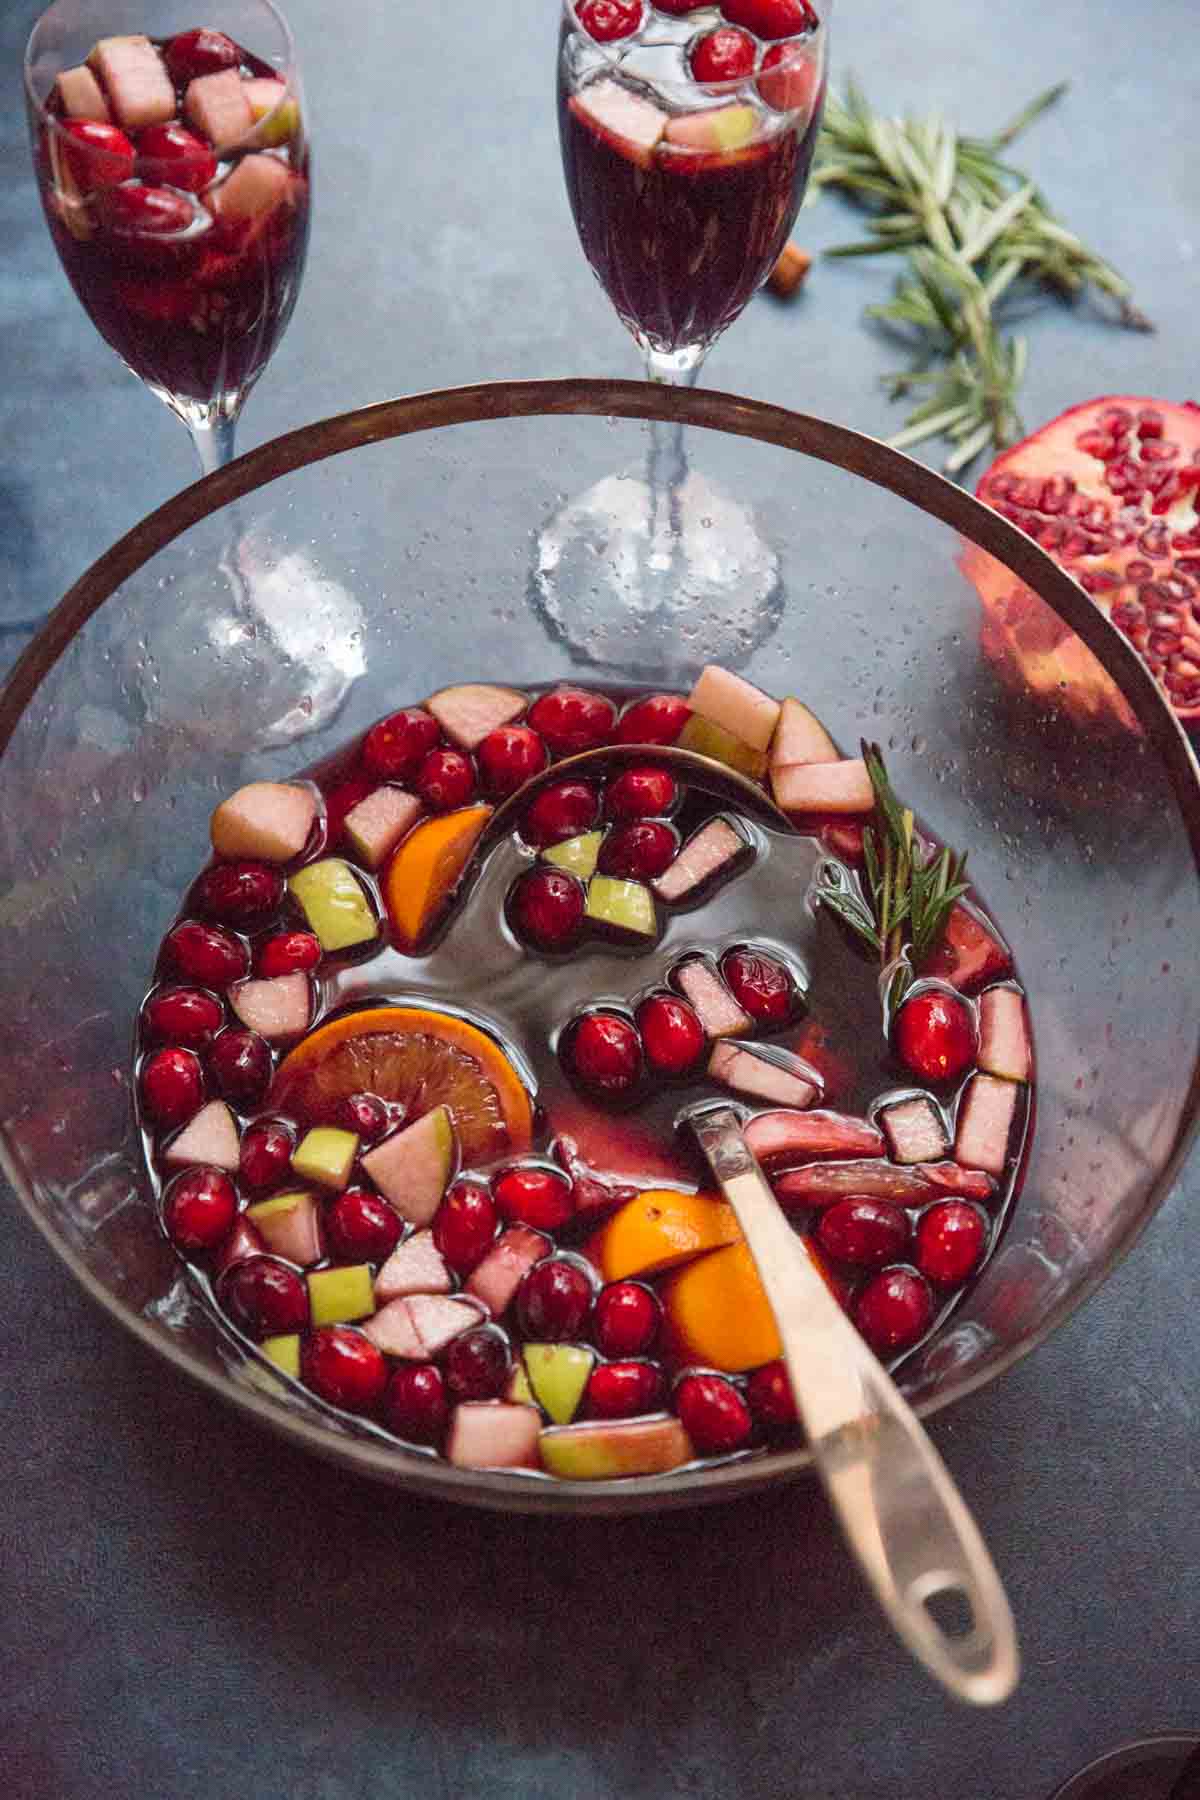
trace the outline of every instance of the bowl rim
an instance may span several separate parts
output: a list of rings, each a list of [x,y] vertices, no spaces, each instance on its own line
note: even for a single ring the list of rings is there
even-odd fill
[[[211,513],[290,473],[356,448],[450,425],[529,417],[578,415],[674,423],[746,437],[825,462],[886,489],[998,558],[1066,622],[1116,682],[1167,770],[1200,878],[1200,768],[1186,734],[1134,648],[1066,572],[1027,535],[967,491],[880,440],[828,420],[718,390],[678,388],[629,380],[575,377],[476,383],[393,398],[309,423],[268,441],[174,495],[120,538],[72,585],[25,648],[0,689],[0,759],[35,694],[81,628],[127,579],[164,547]],[[463,1470],[423,1454],[404,1455],[370,1438],[337,1434],[270,1396],[236,1380],[168,1338],[101,1284],[44,1214],[0,1130],[0,1165],[30,1218],[80,1285],[111,1317],[180,1371],[270,1430],[321,1457],[401,1488],[497,1511],[610,1515],[725,1501],[795,1477],[813,1466],[806,1447],[673,1475],[625,1478],[605,1483],[543,1479],[500,1471]],[[1049,1310],[1036,1329],[987,1371],[961,1376],[917,1406],[922,1416],[931,1415],[1009,1371],[1070,1317],[1123,1260],[1169,1192],[1200,1123],[1200,1057],[1193,1067],[1183,1118],[1142,1213],[1131,1220],[1102,1265]]]

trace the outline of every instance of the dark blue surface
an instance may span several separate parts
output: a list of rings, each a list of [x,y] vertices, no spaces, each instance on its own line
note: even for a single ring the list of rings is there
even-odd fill
[[[0,1425],[6,1457],[0,1738],[7,1800],[253,1795],[256,1800],[508,1800],[737,1795],[740,1800],[1038,1800],[1079,1763],[1147,1727],[1200,1726],[1196,1278],[1200,1184],[1194,1163],[1147,1237],[1080,1317],[1004,1381],[935,1424],[933,1432],[993,1545],[1021,1624],[1027,1671],[1017,1699],[995,1717],[959,1712],[906,1663],[864,1597],[811,1486],[705,1514],[583,1525],[447,1513],[356,1482],[274,1445],[167,1373],[89,1307],[12,1204],[0,1211]],[[316,128],[316,215],[309,268],[294,324],[246,412],[240,444],[391,393],[498,376],[636,371],[632,351],[578,253],[561,187],[551,97],[554,7],[345,7],[290,0]],[[855,70],[881,105],[950,108],[972,129],[998,123],[1049,82],[1069,75],[1073,91],[1020,150],[1066,218],[1132,276],[1158,336],[1120,333],[1089,309],[1042,308],[1030,321],[1029,423],[1104,390],[1187,397],[1194,366],[1200,207],[1195,168],[1195,16],[1185,2],[934,0],[904,9],[840,0],[835,68]],[[65,284],[40,216],[29,171],[16,68],[33,7],[4,9],[0,293],[0,618],[35,617],[118,535],[194,473],[186,433],[105,350]],[[859,320],[888,279],[880,266],[823,266],[791,308],[760,299],[710,356],[707,382],[828,415],[870,431],[895,428],[875,385],[896,352]],[[814,248],[853,234],[852,217],[823,202],[796,234]]]

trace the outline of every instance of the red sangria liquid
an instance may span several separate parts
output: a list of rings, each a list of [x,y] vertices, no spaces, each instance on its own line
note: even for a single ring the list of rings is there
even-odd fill
[[[138,1029],[135,1090],[161,1226],[225,1328],[284,1379],[371,1434],[469,1466],[585,1480],[653,1474],[792,1441],[798,1429],[774,1323],[733,1214],[672,1122],[682,1104],[723,1095],[741,1103],[747,1139],[829,1286],[879,1356],[892,1364],[933,1332],[990,1255],[1019,1179],[1031,1116],[1032,1051],[1023,992],[1001,935],[965,891],[959,861],[924,838],[897,802],[877,754],[844,759],[810,711],[709,666],[690,694],[616,695],[566,685],[537,692],[466,683],[387,716],[332,760],[290,781],[251,783],[213,813],[213,849],[163,942]],[[871,943],[880,858],[903,887],[896,845],[918,871],[911,939]],[[787,819],[756,803],[730,770],[771,794]]]
[[[309,155],[298,98],[272,68],[219,31],[195,28],[166,41],[130,36],[101,39],[81,66],[61,71],[46,105],[47,119],[35,122],[35,156],[44,210],[65,272],[99,332],[139,377],[166,397],[206,404],[247,390],[260,374],[292,314],[303,266],[309,223]]]

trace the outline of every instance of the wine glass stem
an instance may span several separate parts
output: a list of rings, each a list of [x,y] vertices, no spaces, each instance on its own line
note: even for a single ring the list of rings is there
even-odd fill
[[[651,420],[646,479],[650,500],[650,567],[665,574],[670,568],[680,545],[680,493],[688,471],[682,421]],[[694,386],[705,354],[703,346],[675,352],[663,352],[644,345],[646,380],[656,384],[680,387]]]
[[[200,464],[201,475],[206,476],[225,466],[233,459],[236,419],[216,414],[205,421],[187,420],[188,427]]]

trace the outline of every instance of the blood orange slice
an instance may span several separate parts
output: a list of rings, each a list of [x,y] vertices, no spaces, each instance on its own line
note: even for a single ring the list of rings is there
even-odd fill
[[[368,1093],[403,1106],[409,1123],[444,1103],[450,1109],[464,1164],[482,1164],[504,1155],[525,1153],[532,1146],[532,1099],[517,1070],[494,1039],[480,1029],[452,1015],[427,1009],[388,1005],[342,1015],[317,1028],[287,1056],[276,1073],[269,1106],[312,1125],[331,1121],[340,1102],[351,1094]]]

